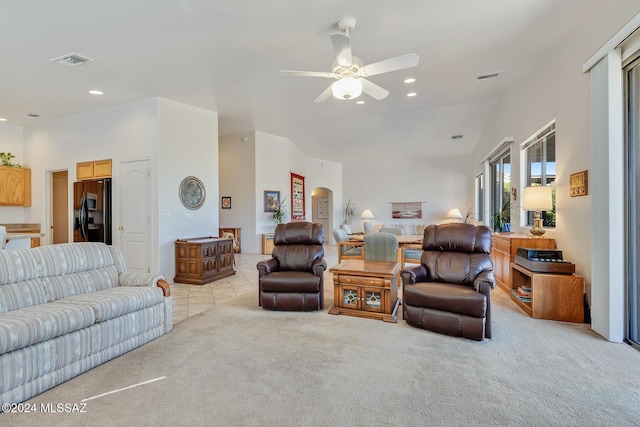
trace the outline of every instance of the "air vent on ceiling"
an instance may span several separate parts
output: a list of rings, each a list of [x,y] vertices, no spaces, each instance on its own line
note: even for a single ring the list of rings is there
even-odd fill
[[[93,62],[94,60],[90,58],[74,53],[70,53],[50,60],[51,62],[55,62],[63,65],[70,66],[78,66],[88,62]]]
[[[492,72],[494,73],[489,73],[477,76],[476,80],[478,81],[482,81],[496,78],[499,76],[500,72]]]
[[[463,138],[463,135],[462,134],[458,134],[456,135],[452,135],[451,138],[453,140],[459,140]]]
[[[40,114],[32,113],[28,113],[24,116],[31,118],[36,118],[40,117]]]

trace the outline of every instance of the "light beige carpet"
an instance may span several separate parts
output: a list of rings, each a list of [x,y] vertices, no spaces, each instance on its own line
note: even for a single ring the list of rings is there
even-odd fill
[[[217,307],[176,325],[173,332],[34,398],[29,403],[73,403],[117,389],[165,376],[162,380],[90,400],[83,414],[0,414],[0,425],[31,426],[53,425],[254,426],[435,426],[477,425],[582,426],[640,425],[640,353],[623,344],[611,344],[590,331],[589,326],[531,319],[518,309],[501,290],[494,291],[494,339],[482,343],[439,335],[408,326],[403,320],[396,324],[327,314],[333,299],[328,288],[325,312],[303,313],[267,312],[258,307],[255,291],[241,296],[226,307]]]

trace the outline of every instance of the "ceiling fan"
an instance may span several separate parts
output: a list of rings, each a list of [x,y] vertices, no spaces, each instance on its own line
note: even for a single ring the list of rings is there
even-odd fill
[[[333,94],[336,98],[346,100],[357,98],[363,92],[380,101],[388,96],[389,92],[365,78],[371,76],[413,67],[419,63],[418,54],[412,53],[366,65],[357,57],[352,55],[349,32],[355,27],[355,19],[345,18],[338,22],[338,27],[341,31],[330,35],[336,59],[333,64],[332,72],[299,71],[283,70],[279,71],[280,74],[294,76],[331,78],[336,80],[314,100],[315,104],[326,100]]]

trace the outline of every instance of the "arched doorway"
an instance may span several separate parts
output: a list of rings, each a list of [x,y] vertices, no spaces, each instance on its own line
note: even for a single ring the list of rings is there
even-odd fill
[[[333,191],[327,188],[322,187],[318,187],[313,189],[311,193],[312,197],[312,222],[322,224],[325,231],[325,243],[335,244],[332,231],[334,227],[334,225]]]

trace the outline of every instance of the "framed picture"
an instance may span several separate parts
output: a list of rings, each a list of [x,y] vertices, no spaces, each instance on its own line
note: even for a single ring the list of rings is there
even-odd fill
[[[395,202],[391,202],[392,208],[392,218],[397,219],[422,219],[422,202],[405,202],[399,203]]]
[[[291,221],[305,221],[305,199],[304,176],[299,175],[291,172]]]
[[[225,196],[223,196],[222,199],[222,204],[221,202],[222,209],[231,209],[231,197]]]
[[[580,172],[574,173],[570,175],[570,196],[573,197],[584,196],[588,195],[588,169]]]
[[[319,219],[328,219],[329,217],[329,201],[328,197],[318,197],[317,200],[317,213],[316,217]]]
[[[181,181],[179,188],[179,196],[180,200],[185,207],[191,210],[199,209],[204,203],[206,195],[204,185],[201,180],[193,176],[188,176]]]
[[[264,190],[264,212],[275,212],[278,208],[280,204],[280,191],[276,191]]]

